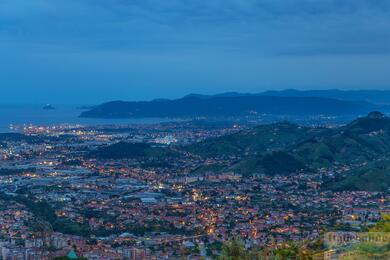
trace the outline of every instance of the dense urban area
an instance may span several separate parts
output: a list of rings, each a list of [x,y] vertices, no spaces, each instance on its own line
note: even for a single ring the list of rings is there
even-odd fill
[[[315,124],[269,123],[256,126],[237,123],[211,123],[195,120],[143,125],[85,127],[76,125],[40,126],[13,126],[14,133],[0,134],[0,259],[137,259],[214,259],[220,257],[231,247],[243,248],[248,251],[258,250],[258,259],[268,259],[293,245],[314,253],[326,251],[322,242],[327,231],[341,234],[366,231],[390,212],[389,178],[383,174],[390,166],[384,155],[390,151],[390,120],[377,111],[345,125],[331,123]],[[374,168],[376,180],[370,176]]]
[[[390,260],[390,0],[0,0],[0,260]]]

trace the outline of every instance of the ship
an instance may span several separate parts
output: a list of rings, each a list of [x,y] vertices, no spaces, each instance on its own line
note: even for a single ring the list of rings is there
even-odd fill
[[[43,106],[43,109],[46,110],[53,110],[56,108],[50,104],[45,104],[47,105]]]

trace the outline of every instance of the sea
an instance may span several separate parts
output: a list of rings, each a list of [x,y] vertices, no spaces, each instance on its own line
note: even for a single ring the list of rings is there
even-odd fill
[[[26,126],[30,125],[41,126],[49,126],[66,124],[73,125],[91,126],[106,125],[120,125],[143,124],[149,124],[167,122],[176,120],[165,118],[145,118],[123,119],[106,119],[84,118],[80,118],[79,116],[84,110],[80,109],[81,105],[51,105],[56,109],[43,109],[44,105],[10,105],[0,104],[0,133],[4,133],[15,132],[11,128],[11,126]]]

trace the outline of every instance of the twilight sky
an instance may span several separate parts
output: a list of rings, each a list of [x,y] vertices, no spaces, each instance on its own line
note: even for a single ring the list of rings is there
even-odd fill
[[[179,97],[189,93],[200,93],[207,94],[231,91],[248,92],[259,92],[264,90],[292,88],[307,89],[339,88],[346,89],[390,89],[390,0],[385,0],[0,0],[0,103],[61,103],[90,104],[113,100],[134,100]]]

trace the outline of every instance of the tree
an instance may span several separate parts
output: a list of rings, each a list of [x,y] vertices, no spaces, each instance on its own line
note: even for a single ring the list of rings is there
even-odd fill
[[[236,239],[233,240],[228,242],[223,245],[221,254],[218,259],[221,260],[248,260],[252,259],[251,255],[244,245],[240,240]]]
[[[382,216],[382,220],[377,223],[371,228],[368,230],[371,232],[390,232],[390,215],[386,214],[383,214]]]

